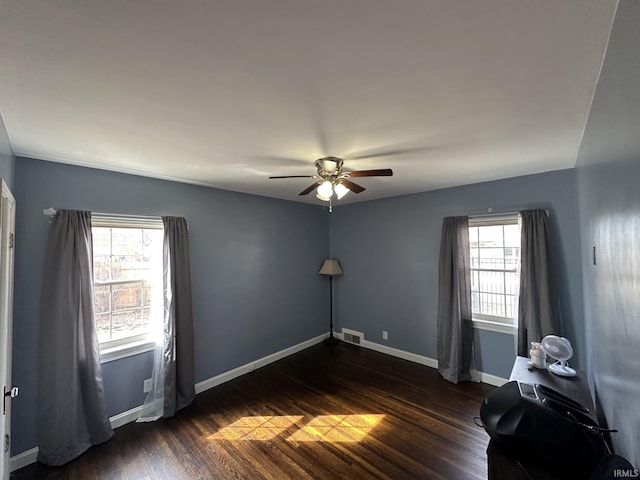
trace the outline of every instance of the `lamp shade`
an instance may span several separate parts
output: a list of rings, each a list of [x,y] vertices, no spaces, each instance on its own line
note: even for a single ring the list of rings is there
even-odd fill
[[[333,194],[333,186],[331,182],[329,181],[324,181],[317,189],[317,194],[325,198],[330,198]]]
[[[340,199],[344,197],[350,190],[341,183],[335,184],[334,191],[338,199]]]
[[[318,273],[324,275],[329,275],[334,276],[344,274],[337,260],[331,259],[326,259]]]

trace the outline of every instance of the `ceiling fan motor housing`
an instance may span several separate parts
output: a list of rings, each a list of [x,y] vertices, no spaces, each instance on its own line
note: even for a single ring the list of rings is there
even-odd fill
[[[342,171],[343,160],[337,157],[325,157],[320,159],[316,160],[315,164],[317,169],[318,175],[323,178],[330,177],[337,177]]]

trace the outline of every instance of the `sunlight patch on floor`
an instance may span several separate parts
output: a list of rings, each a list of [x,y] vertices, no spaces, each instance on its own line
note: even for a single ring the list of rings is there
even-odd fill
[[[229,426],[225,427],[209,437],[209,439],[216,440],[271,440],[303,418],[302,416],[248,416],[241,418]]]
[[[359,442],[371,432],[380,422],[386,416],[382,414],[365,414],[361,415],[334,415],[320,416],[316,417],[304,427],[293,434],[287,439],[288,441],[307,442],[311,441],[334,442]]]
[[[382,414],[359,414],[357,415],[325,415],[315,417],[288,437],[286,441],[297,442],[359,442],[367,436],[382,420],[386,416]],[[288,429],[302,422],[304,416],[248,416],[241,418],[206,438],[210,440],[219,440],[236,441],[240,440],[261,441],[272,440]]]

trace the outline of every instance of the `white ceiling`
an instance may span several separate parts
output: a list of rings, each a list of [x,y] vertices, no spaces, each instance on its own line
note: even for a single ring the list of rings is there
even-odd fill
[[[356,179],[367,191],[346,196],[341,202],[372,199],[521,175],[574,167],[617,5],[617,0],[205,0],[22,0],[3,2],[0,8],[0,109],[16,155],[170,179],[279,198],[319,203],[313,194],[301,198],[297,194],[311,183],[309,179],[268,180],[269,175],[313,175],[315,158],[330,155],[344,157],[346,169],[393,168],[394,177]]]

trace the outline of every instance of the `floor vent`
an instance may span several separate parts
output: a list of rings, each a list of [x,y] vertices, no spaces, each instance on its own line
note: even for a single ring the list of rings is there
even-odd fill
[[[344,341],[350,343],[358,345],[361,345],[363,336],[364,335],[360,332],[352,331],[344,329],[342,331]]]

